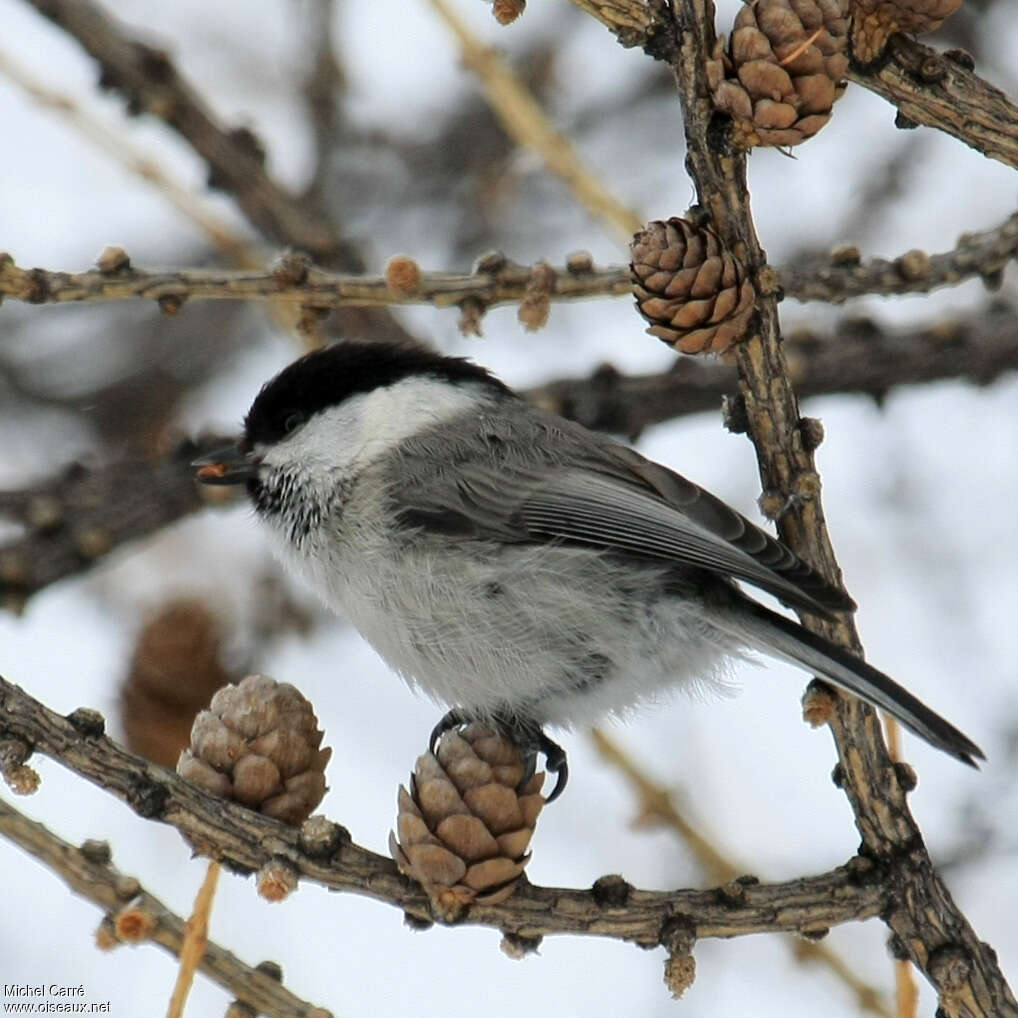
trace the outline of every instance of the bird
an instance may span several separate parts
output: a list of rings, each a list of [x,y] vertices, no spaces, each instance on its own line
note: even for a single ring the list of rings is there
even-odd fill
[[[444,355],[415,342],[348,339],[304,355],[263,385],[249,409],[239,441],[196,462],[198,481],[215,485],[242,484],[280,559],[336,613],[347,618],[398,675],[448,709],[432,733],[432,749],[443,733],[471,721],[489,722],[519,746],[531,771],[539,753],[557,780],[549,801],[562,792],[569,774],[566,753],[544,730],[594,723],[605,715],[624,716],[668,691],[723,684],[733,663],[755,652],[796,665],[890,714],[928,743],[973,767],[985,755],[973,741],[883,672],[747,593],[747,588],[772,595],[784,605],[826,620],[856,609],[852,598],[772,536],[703,488],[618,441],[526,401],[486,369],[466,358]]]

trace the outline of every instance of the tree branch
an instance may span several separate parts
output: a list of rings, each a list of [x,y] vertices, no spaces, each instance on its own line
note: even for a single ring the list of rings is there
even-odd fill
[[[944,131],[982,154],[1018,169],[1018,137],[1013,126],[1018,122],[1018,106],[1000,90],[956,62],[911,39],[898,35],[892,37],[880,65],[875,68],[850,67],[848,78],[878,94],[897,107],[908,120]],[[665,28],[667,5],[658,0],[571,0],[606,26],[624,47],[639,46],[658,59],[673,62],[676,41]]]
[[[791,375],[801,398],[839,393],[862,393],[881,400],[896,387],[963,377],[979,385],[988,384],[1005,372],[1018,369],[1018,316],[1011,308],[990,308],[956,323],[942,323],[914,331],[885,332],[867,320],[844,321],[833,336],[821,336],[802,329],[789,334],[783,344]],[[625,376],[606,364],[586,377],[554,381],[525,393],[528,399],[591,428],[636,438],[648,427],[688,414],[715,410],[738,390],[735,367],[716,361],[680,358],[671,370],[657,374]]]
[[[904,36],[894,35],[890,40],[881,62],[875,69],[852,67],[847,75],[850,79],[878,94],[892,104],[910,121],[941,130],[988,157],[1018,169],[1018,105],[1001,91],[956,61]]]
[[[0,515],[22,524],[26,532],[0,548],[0,605],[17,611],[27,597],[54,582],[86,570],[122,544],[151,534],[207,504],[193,479],[192,460],[225,443],[215,438],[181,444],[162,459],[131,457],[93,469],[77,464],[25,490],[0,492]]]
[[[221,270],[185,270],[173,272],[149,272],[131,268],[111,276],[98,270],[76,274],[22,269],[0,254],[0,295],[36,304],[161,298],[289,301],[321,307],[377,307],[400,304],[432,304],[438,307],[454,307],[470,297],[489,307],[523,300],[534,268],[508,263],[493,272],[481,271],[473,274],[421,273],[419,285],[407,290],[392,289],[384,276],[339,275],[312,268],[299,283],[286,273],[256,273]],[[629,267],[573,272],[564,267],[556,269],[550,296],[555,299],[580,299],[596,296],[630,294]]]
[[[236,235],[227,222],[203,205],[192,191],[178,183],[156,162],[88,111],[70,95],[52,89],[35,77],[6,53],[0,52],[0,73],[16,84],[38,105],[60,116],[78,132],[127,169],[151,185],[183,215],[201,229],[213,246],[235,264],[251,267],[258,264],[254,247],[250,242]]]
[[[517,142],[538,152],[550,170],[560,178],[591,213],[608,225],[627,242],[643,223],[637,214],[609,193],[586,167],[568,140],[556,130],[530,91],[502,58],[479,40],[445,0],[429,0],[432,6],[457,38],[465,64],[476,73],[482,84],[487,100],[506,130]]]
[[[207,794],[167,770],[128,752],[102,734],[101,718],[93,711],[76,711],[65,719],[0,677],[0,735],[22,741],[125,802],[143,818],[166,822],[231,868],[247,873],[272,860],[283,860],[304,878],[334,890],[360,894],[402,909],[417,920],[432,921],[429,899],[420,887],[397,872],[394,862],[352,843],[347,833],[334,825],[330,837],[309,837],[307,827],[298,830]],[[525,882],[504,905],[472,905],[463,921],[532,939],[549,934],[582,934],[620,939],[646,946],[658,946],[671,921],[680,918],[699,938],[730,937],[769,931],[805,931],[815,933],[842,922],[873,917],[886,907],[891,888],[883,883],[884,871],[867,860],[857,859],[824,875],[767,885],[748,879],[718,890],[646,891],[627,887],[624,902],[607,903],[596,891],[538,887]]]
[[[495,267],[467,274],[443,272],[423,273],[413,289],[394,289],[384,276],[344,275],[310,267],[304,277],[277,270],[257,272],[212,269],[165,271],[140,270],[129,265],[112,272],[98,269],[76,274],[18,267],[10,257],[0,254],[0,295],[34,304],[117,301],[137,299],[261,300],[312,304],[320,308],[426,304],[449,308],[474,299],[487,308],[523,301],[536,268],[504,260]],[[854,249],[835,250],[829,260],[788,267],[780,271],[777,284],[785,296],[801,301],[843,302],[858,296],[926,293],[976,277],[995,288],[1006,266],[1018,258],[1018,212],[990,230],[963,234],[952,249],[931,256],[915,249],[893,259],[874,258],[862,263]],[[628,265],[597,268],[580,259],[552,268],[550,300],[573,300],[632,294]]]
[[[258,140],[246,129],[230,130],[222,126],[200,96],[180,74],[166,52],[131,38],[121,25],[90,0],[29,0],[33,7],[73,37],[101,66],[100,86],[121,92],[127,99],[129,113],[152,113],[180,135],[210,167],[210,183],[232,194],[251,223],[270,240],[280,245],[292,244],[308,251],[320,262],[340,264],[355,271],[361,267],[360,258],[336,236],[333,227],[274,181],[264,168],[265,155]]]
[[[783,507],[777,520],[779,532],[789,546],[833,581],[840,584],[840,570],[827,532],[811,444],[804,440],[796,398],[781,343],[774,282],[753,226],[745,178],[746,154],[730,148],[722,124],[716,122],[705,70],[714,42],[714,10],[710,0],[671,0],[678,48],[673,67],[684,114],[688,164],[703,208],[710,213],[712,227],[755,276],[759,332],[735,348],[748,430],[755,446],[764,491]],[[896,949],[921,969],[937,989],[945,1014],[970,1018],[1018,1014],[1018,1008],[991,951],[974,933],[933,867],[906,801],[905,772],[895,767],[884,746],[874,711],[852,696],[837,696],[831,722],[839,756],[838,778],[851,803],[866,855],[894,868],[902,888],[882,917],[896,936]],[[861,645],[852,619],[846,616],[836,623],[823,623],[807,615],[804,622],[839,643],[861,654]]]
[[[970,278],[981,278],[989,288],[999,287],[1004,269],[1018,258],[1018,213],[1013,213],[999,225],[989,230],[962,234],[953,249],[931,255],[914,249],[893,259],[873,258],[862,263],[851,249],[833,252],[828,264],[811,263],[800,266],[789,266],[779,271],[780,285],[785,295],[800,301],[821,301],[840,303],[852,298],[867,295],[890,296],[931,292],[942,287],[956,285]]]
[[[154,924],[146,939],[166,950],[171,955],[178,956],[184,937],[185,921],[144,889],[136,879],[120,873],[103,857],[103,845],[94,843],[84,848],[76,848],[0,799],[0,834],[62,878],[70,890],[101,908],[111,918],[128,906],[151,918]],[[199,967],[208,977],[262,1014],[275,1018],[329,1018],[329,1013],[298,998],[270,975],[239,960],[235,955],[213,942],[208,942]]]
[[[93,0],[28,0],[39,12],[76,39],[101,66],[99,85],[125,94],[129,114],[151,113],[180,135],[209,166],[209,185],[231,194],[251,224],[272,243],[305,251],[322,266],[355,272],[363,271],[364,262],[357,248],[341,237],[338,224],[324,216],[314,193],[297,198],[272,179],[264,167],[265,155],[261,143],[248,128],[228,129],[220,125],[200,95],[183,78],[165,52],[133,38]],[[339,325],[347,334],[406,339],[412,334],[385,309],[377,311],[343,311]],[[297,322],[296,330],[306,332],[305,342],[315,343],[321,330],[313,308]]]

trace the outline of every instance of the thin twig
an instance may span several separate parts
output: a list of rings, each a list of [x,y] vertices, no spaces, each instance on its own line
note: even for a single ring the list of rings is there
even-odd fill
[[[536,150],[545,161],[549,169],[563,180],[581,202],[596,216],[609,224],[626,243],[642,225],[640,217],[608,192],[583,163],[566,137],[556,130],[532,93],[503,59],[479,40],[446,0],[428,0],[455,35],[460,45],[464,62],[480,79],[488,102],[501,120],[507,132],[521,145]]]
[[[392,861],[352,843],[344,830],[333,825],[331,837],[322,839],[319,824],[312,843],[307,833],[205,793],[173,773],[123,749],[102,734],[102,718],[94,711],[76,711],[64,719],[19,688],[0,678],[0,737],[17,738],[130,805],[142,817],[171,824],[229,868],[255,872],[271,860],[285,862],[303,878],[338,891],[353,892],[394,906],[421,920],[433,920],[428,897],[420,887],[398,873]],[[895,888],[883,880],[893,872],[856,858],[830,873],[776,884],[748,883],[735,893],[686,890],[662,892],[627,888],[625,903],[604,901],[595,890],[544,888],[524,883],[507,902],[499,905],[473,905],[462,922],[490,927],[528,938],[567,933],[600,936],[656,947],[670,926],[665,920],[682,914],[699,938],[731,937],[758,932],[814,930],[880,914]]]
[[[178,973],[167,1011],[167,1018],[183,1018],[184,1010],[195,975],[207,948],[209,923],[217,885],[222,866],[215,860],[208,862],[205,876],[196,898],[192,913],[185,925],[185,937],[180,952]]]
[[[100,272],[66,273],[21,268],[0,254],[0,295],[36,304],[161,298],[288,301],[326,309],[337,307],[377,307],[400,304],[429,304],[439,307],[454,307],[468,299],[480,300],[486,307],[522,301],[534,268],[510,263],[497,271],[470,274],[421,273],[419,283],[411,289],[392,289],[384,276],[339,275],[312,268],[299,282],[287,274],[209,269],[158,272],[131,268],[111,275]],[[572,274],[564,267],[555,270],[549,297],[567,300],[631,293],[628,269],[619,267]]]
[[[725,885],[747,870],[724,853],[700,827],[691,823],[677,807],[672,792],[649,776],[619,744],[597,728],[591,730],[591,737],[600,756],[619,770],[631,784],[638,797],[641,814],[652,817],[674,831],[691,850],[712,881]],[[826,945],[792,936],[784,941],[798,962],[820,963],[851,991],[859,1008],[883,1018],[894,1018],[878,989],[861,979],[856,971],[835,951]]]
[[[491,307],[523,301],[537,266],[522,266],[507,260],[496,268],[469,273],[421,272],[419,282],[411,288],[394,290],[384,276],[337,274],[313,268],[297,281],[281,272],[235,272],[213,269],[155,271],[130,268],[112,274],[99,271],[68,273],[22,268],[0,255],[0,296],[38,303],[174,298],[185,299],[266,300],[312,304],[316,307],[372,307],[401,304],[429,304],[439,307],[455,307],[470,299]],[[784,295],[798,300],[840,303],[858,296],[926,293],[976,277],[996,287],[1005,268],[1018,258],[1018,213],[1014,213],[998,226],[986,231],[963,234],[952,249],[932,255],[913,250],[892,259],[874,258],[863,262],[845,250],[835,252],[831,259],[780,270],[777,283]],[[549,277],[549,300],[573,300],[632,294],[629,266],[616,265],[600,268],[574,263],[553,267]]]
[[[40,824],[29,819],[0,798],[0,835],[21,848],[62,879],[72,891],[112,915],[129,905],[151,917],[154,923],[147,940],[178,957],[183,943],[185,922],[144,889],[137,879],[122,874],[105,859],[101,844],[92,843],[90,848],[83,850],[63,840]],[[330,1018],[329,1013],[298,998],[277,980],[246,964],[214,942],[209,942],[198,968],[211,980],[269,1018]]]
[[[918,998],[918,988],[913,967],[909,961],[895,958],[893,962],[895,990],[896,1018],[917,1018]],[[888,752],[893,761],[899,762],[903,761],[901,725],[890,714],[882,713]]]
[[[251,244],[237,236],[228,223],[205,208],[193,193],[173,180],[158,163],[133,146],[130,142],[87,111],[69,95],[56,91],[34,77],[8,54],[0,51],[0,73],[16,84],[39,105],[60,115],[76,130],[136,175],[155,187],[184,216],[199,227],[217,249],[235,264],[252,268],[262,262]]]
[[[181,75],[167,53],[131,37],[123,26],[91,0],[29,0],[33,7],[74,38],[99,62],[102,72],[100,85],[124,93],[131,113],[151,113],[184,138],[209,166],[214,185],[232,194],[251,223],[269,240],[280,245],[294,245],[310,252],[317,261],[356,271],[363,267],[360,260],[326,220],[280,186],[266,171],[260,143],[248,129],[232,130],[222,126],[196,90]]]
[[[648,776],[622,747],[603,732],[595,728],[589,734],[600,757],[619,770],[631,784],[639,799],[641,811],[656,818],[674,831],[691,849],[710,880],[722,884],[728,883],[746,871],[718,849],[712,840],[706,836],[678,810],[671,792]]]

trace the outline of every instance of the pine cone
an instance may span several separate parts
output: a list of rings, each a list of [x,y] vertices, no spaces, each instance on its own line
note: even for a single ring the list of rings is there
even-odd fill
[[[711,229],[673,216],[668,222],[652,221],[634,237],[631,247],[631,278],[639,312],[653,325],[647,331],[687,353],[722,353],[743,338],[754,307],[755,291],[741,264]]]
[[[295,687],[258,675],[250,675],[236,685],[229,685],[215,693],[208,710],[201,711],[193,723],[190,749],[184,750],[176,766],[179,774],[209,792],[239,802],[266,815],[293,824],[303,823],[320,803],[326,790],[324,771],[332,749],[319,749],[323,736],[310,704]]]
[[[880,57],[890,36],[896,32],[919,34],[930,32],[940,27],[944,20],[959,8],[962,0],[852,0],[851,7],[852,22],[851,31],[852,54],[860,64],[868,64]]]
[[[848,0],[757,0],[740,8],[727,47],[723,36],[717,40],[713,57],[708,63],[708,78],[716,108],[733,117],[735,142],[742,147],[795,145],[814,135],[830,118],[832,106],[843,90],[847,70]]]
[[[518,748],[486,725],[474,723],[457,732],[451,731],[442,736],[435,755],[430,752],[419,757],[410,780],[410,792],[400,786],[398,800],[397,836],[390,833],[390,851],[401,872],[423,884],[441,918],[451,921],[470,902],[498,903],[509,897],[529,858],[527,848],[544,801],[540,794],[545,774],[534,774],[522,790],[518,786],[526,771]]]
[[[154,762],[172,767],[190,740],[191,727],[196,715],[216,691],[228,683],[231,677],[220,662],[221,628],[218,619],[200,599],[182,599],[169,602],[147,623],[139,634],[128,672],[121,686],[120,710],[128,748]]]

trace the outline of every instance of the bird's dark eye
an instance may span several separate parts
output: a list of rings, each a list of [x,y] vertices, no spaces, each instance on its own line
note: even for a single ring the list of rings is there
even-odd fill
[[[286,416],[283,422],[283,429],[286,434],[292,433],[304,423],[305,419],[304,414],[298,411],[293,411]]]

